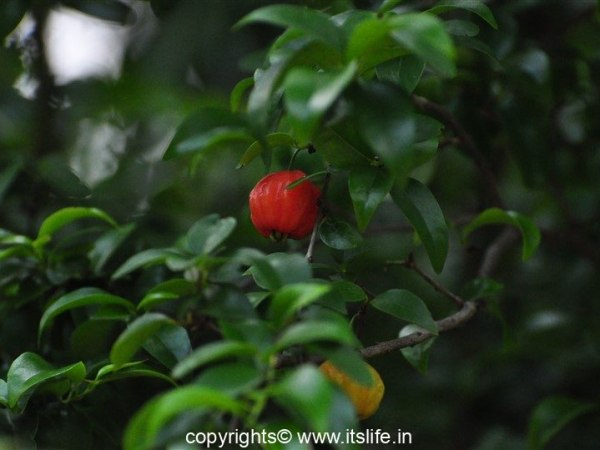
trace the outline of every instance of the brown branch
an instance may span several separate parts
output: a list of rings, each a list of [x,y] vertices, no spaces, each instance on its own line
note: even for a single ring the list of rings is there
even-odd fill
[[[492,204],[503,209],[503,203],[497,187],[496,175],[491,169],[488,162],[470,135],[452,114],[452,113],[440,105],[418,95],[412,95],[413,104],[421,111],[437,119],[453,131],[465,150],[473,160],[477,167],[481,175],[482,180],[488,192]]]
[[[368,358],[383,354],[389,353],[403,348],[412,346],[421,343],[434,336],[431,332],[423,331],[421,332],[415,332],[403,337],[387,341],[381,342],[372,346],[366,347],[359,351],[364,358]],[[466,301],[463,306],[462,309],[455,313],[436,322],[440,334],[441,333],[457,328],[470,320],[475,314],[478,307],[476,302],[472,301]]]
[[[415,272],[438,292],[449,298],[460,308],[462,308],[465,302],[462,298],[450,291],[444,286],[435,280],[428,274],[421,269],[416,263],[412,254],[410,254],[407,259],[398,261],[388,261],[387,264],[392,265],[400,265]]]

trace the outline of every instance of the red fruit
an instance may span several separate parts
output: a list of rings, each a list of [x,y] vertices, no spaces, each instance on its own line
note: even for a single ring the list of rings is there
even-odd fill
[[[261,235],[279,241],[287,238],[300,239],[310,234],[316,222],[318,215],[318,203],[321,193],[318,187],[308,179],[290,189],[286,189],[289,184],[307,175],[299,170],[276,172],[269,174],[260,180],[249,194],[249,204],[252,222]]]

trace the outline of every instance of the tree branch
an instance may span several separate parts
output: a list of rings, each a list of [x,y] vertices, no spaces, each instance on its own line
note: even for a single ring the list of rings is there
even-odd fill
[[[421,111],[435,118],[440,121],[449,128],[453,130],[461,145],[473,160],[478,168],[483,182],[493,205],[498,207],[503,208],[503,203],[497,187],[496,175],[491,169],[486,159],[470,135],[450,112],[442,106],[418,95],[412,95],[413,104]]]
[[[387,341],[381,342],[372,346],[366,347],[360,350],[361,355],[365,358],[370,358],[375,356],[392,352],[403,348],[412,346],[421,343],[434,336],[431,332],[424,331],[422,332],[415,332],[403,337]],[[476,302],[472,301],[467,301],[459,311],[443,319],[436,321],[440,334],[458,327],[469,321],[476,313],[478,306]]]
[[[444,286],[435,280],[428,274],[421,269],[416,263],[412,254],[410,254],[405,260],[397,261],[388,261],[387,264],[399,265],[411,270],[415,272],[424,280],[429,284],[437,291],[441,293],[452,300],[459,308],[462,308],[465,302],[462,298],[450,291]]]

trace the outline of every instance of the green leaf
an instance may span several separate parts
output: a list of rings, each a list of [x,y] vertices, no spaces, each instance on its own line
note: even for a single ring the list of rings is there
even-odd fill
[[[288,28],[288,27],[302,30],[305,34],[328,44],[334,48],[341,50],[342,46],[341,34],[339,30],[326,14],[316,10],[294,5],[273,5],[260,8],[253,11],[241,19],[234,27],[240,27],[251,23],[262,22]]]
[[[266,150],[271,150],[278,146],[292,148],[297,147],[297,142],[290,134],[281,132],[277,132],[266,135],[263,141],[259,140],[256,141],[249,146],[240,159],[237,168],[242,168],[247,165]]]
[[[390,21],[386,18],[373,18],[364,20],[355,26],[351,32],[346,51],[346,60],[351,61],[355,60],[358,61],[361,73],[384,62],[407,54],[407,50],[402,49],[390,38]]]
[[[277,340],[276,345],[276,350],[282,350],[291,346],[323,341],[334,342],[352,346],[357,344],[357,340],[350,328],[348,324],[343,321],[323,320],[313,320],[296,323],[292,325],[285,330]]]
[[[338,132],[332,128],[326,128],[318,131],[313,138],[313,143],[319,154],[323,155],[326,161],[336,167],[344,169],[351,169],[356,166],[362,166],[366,163],[370,162],[368,157],[363,154],[357,147]]]
[[[5,380],[1,379],[0,380],[0,405],[3,406],[7,406],[8,402],[8,385]]]
[[[156,397],[139,409],[127,426],[124,435],[123,446],[124,450],[137,450],[153,448],[160,431],[171,422],[175,417],[186,412],[205,412],[216,411],[240,415],[244,410],[244,405],[219,391],[205,386],[190,385],[171,390]]]
[[[270,305],[268,313],[271,322],[277,328],[285,324],[296,312],[314,302],[328,292],[330,288],[327,284],[307,283],[287,284],[277,291]]]
[[[236,219],[232,217],[228,217],[221,219],[218,214],[211,214],[197,221],[189,230],[186,236],[186,245],[189,250],[196,255],[207,255],[214,251],[233,231],[237,223]]]
[[[204,107],[186,118],[177,130],[163,157],[166,160],[192,153],[201,152],[232,143],[237,144],[241,143],[248,145],[255,140],[242,118],[225,109],[214,107]]]
[[[443,76],[452,77],[456,76],[456,68],[455,64],[456,52],[454,45],[444,26],[443,22],[434,15],[427,13],[409,13],[396,16],[390,19],[391,36],[396,41],[419,57]]]
[[[598,408],[597,404],[587,402],[583,402],[572,398],[561,396],[553,396],[545,399],[536,406],[529,423],[528,438],[528,450],[541,450],[549,443],[554,436],[568,424],[582,415]]]
[[[300,414],[312,431],[319,432],[329,431],[331,426],[330,421],[330,413],[334,395],[332,386],[318,369],[311,365],[304,365],[297,368],[283,378],[280,382],[273,386],[276,401],[284,408],[294,414]]]
[[[362,244],[363,240],[358,231],[347,222],[331,218],[327,218],[319,225],[319,235],[323,243],[329,247],[339,250],[347,250],[355,248]]]
[[[196,349],[189,355],[175,366],[172,371],[172,376],[178,380],[188,375],[193,371],[200,367],[226,358],[242,356],[251,356],[256,354],[257,350],[253,344],[244,342],[234,341],[219,341],[206,344]]]
[[[527,260],[534,254],[541,241],[541,233],[533,221],[524,215],[514,211],[506,211],[499,208],[489,208],[480,214],[467,225],[463,230],[463,235],[466,239],[470,233],[482,226],[490,224],[506,224],[511,225],[519,229],[523,238],[522,259]]]
[[[290,70],[283,83],[285,91],[285,103],[288,114],[288,119],[295,132],[295,136],[300,143],[304,144],[310,141],[325,112],[329,109],[352,80],[356,74],[357,66],[355,62],[351,62],[345,69],[336,73],[328,72],[316,72],[311,69],[300,67]]]
[[[376,71],[377,75],[380,80],[386,80],[399,85],[407,93],[412,93],[418,84],[424,71],[425,63],[419,58],[413,55],[407,55],[394,60],[385,62],[376,67]]]
[[[113,345],[110,352],[110,359],[117,369],[124,364],[130,361],[137,351],[145,344],[147,340],[165,326],[173,324],[173,320],[162,314],[156,313],[146,313],[135,320],[121,333]]]
[[[242,101],[244,95],[247,90],[254,85],[254,81],[253,77],[249,77],[241,80],[236,84],[232,90],[230,97],[230,107],[232,112],[239,112]]]
[[[373,379],[367,365],[361,356],[353,349],[342,347],[342,348],[329,355],[328,359],[335,367],[343,372],[359,384],[368,387],[373,385]]]
[[[384,0],[380,6],[377,11],[379,14],[383,14],[390,11],[403,2],[405,0]]]
[[[431,352],[431,348],[436,339],[437,338],[433,336],[425,341],[409,347],[402,348],[401,351],[405,359],[417,370],[423,375],[427,375],[429,357]],[[417,332],[422,332],[426,330],[416,325],[410,324],[404,327],[400,330],[399,337],[404,337]]]
[[[46,218],[41,225],[36,239],[33,244],[36,248],[41,248],[52,239],[53,234],[65,226],[75,221],[83,219],[97,219],[108,223],[114,227],[118,226],[116,222],[108,215],[104,212],[96,208],[74,207],[68,207],[55,212]]]
[[[391,190],[392,198],[402,211],[418,235],[426,250],[434,270],[438,273],[442,271],[448,251],[449,241],[449,235],[447,225],[442,211],[434,196],[425,185],[411,178],[405,190],[397,185]]]
[[[72,383],[78,383],[82,381],[86,373],[86,368],[82,361],[60,368],[55,368],[41,357],[35,353],[25,352],[12,362],[7,375],[7,386],[8,390],[7,395],[8,405],[12,410],[21,411],[25,408],[29,398],[33,393],[37,389],[45,383],[59,379],[65,379]]]
[[[215,389],[233,396],[242,394],[255,389],[263,382],[263,377],[261,371],[252,364],[245,362],[231,362],[218,365],[214,367],[206,368],[193,383]]]
[[[91,249],[88,254],[92,269],[95,274],[100,274],[106,263],[114,253],[129,236],[135,228],[135,224],[128,224],[128,225],[109,230],[95,241]]]
[[[173,248],[164,248],[162,249],[148,249],[134,255],[122,264],[111,276],[112,279],[118,279],[142,267],[159,264],[163,264],[170,258],[180,258],[183,256],[180,252]]]
[[[191,343],[186,329],[178,325],[172,324],[167,324],[145,341],[143,348],[157,360],[167,368],[172,369],[175,365],[186,357],[191,351]]]
[[[498,25],[492,12],[486,4],[478,0],[443,0],[438,2],[435,6],[426,11],[432,14],[440,14],[453,9],[463,9],[474,13],[480,17],[489,24],[492,28],[497,29]]]
[[[441,130],[441,124],[432,118],[416,114],[407,94],[399,88],[379,82],[371,82],[362,86],[355,100],[359,118],[358,129],[361,135],[366,142],[381,158],[388,170],[395,175],[398,183],[402,183],[414,169],[430,160],[435,154]]]
[[[193,283],[181,278],[175,278],[162,282],[147,292],[143,299],[139,303],[137,307],[138,310],[149,310],[165,302],[190,295],[195,291],[195,287]]]
[[[382,168],[367,167],[351,170],[348,182],[349,191],[353,204],[359,230],[364,232],[379,205],[388,194],[393,184],[395,178]]]
[[[129,363],[116,370],[114,364],[108,364],[100,368],[96,376],[95,380],[101,383],[111,382],[122,379],[144,377],[156,378],[161,379],[175,386],[175,382],[167,375],[154,369],[140,361]]]
[[[438,329],[437,325],[433,319],[429,310],[423,301],[414,294],[409,291],[402,289],[391,289],[379,295],[371,301],[370,305],[377,309],[402,320],[418,325],[434,335],[438,335]]]
[[[475,300],[489,297],[502,291],[504,287],[504,285],[490,278],[479,277],[472,280],[465,286],[463,295],[462,297],[468,300]]]
[[[312,278],[312,271],[310,266],[306,260],[302,255],[282,253],[277,252],[268,255],[263,259],[255,259],[249,270],[258,286],[268,290],[275,291],[287,284],[300,283],[308,281]]]
[[[64,295],[50,305],[44,312],[40,321],[39,327],[38,338],[41,338],[42,333],[49,327],[57,316],[67,311],[77,308],[88,306],[102,306],[113,305],[121,307],[128,312],[132,312],[136,309],[131,302],[121,297],[110,294],[98,288],[85,287]]]

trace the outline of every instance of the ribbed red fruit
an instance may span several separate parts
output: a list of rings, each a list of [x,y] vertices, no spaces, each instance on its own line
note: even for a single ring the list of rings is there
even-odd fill
[[[306,176],[304,172],[297,170],[275,172],[267,175],[258,182],[249,194],[249,204],[252,222],[261,235],[279,241],[287,238],[300,239],[310,234],[318,217],[318,203],[321,193],[318,187],[308,179],[290,189],[286,188],[294,181]]]

